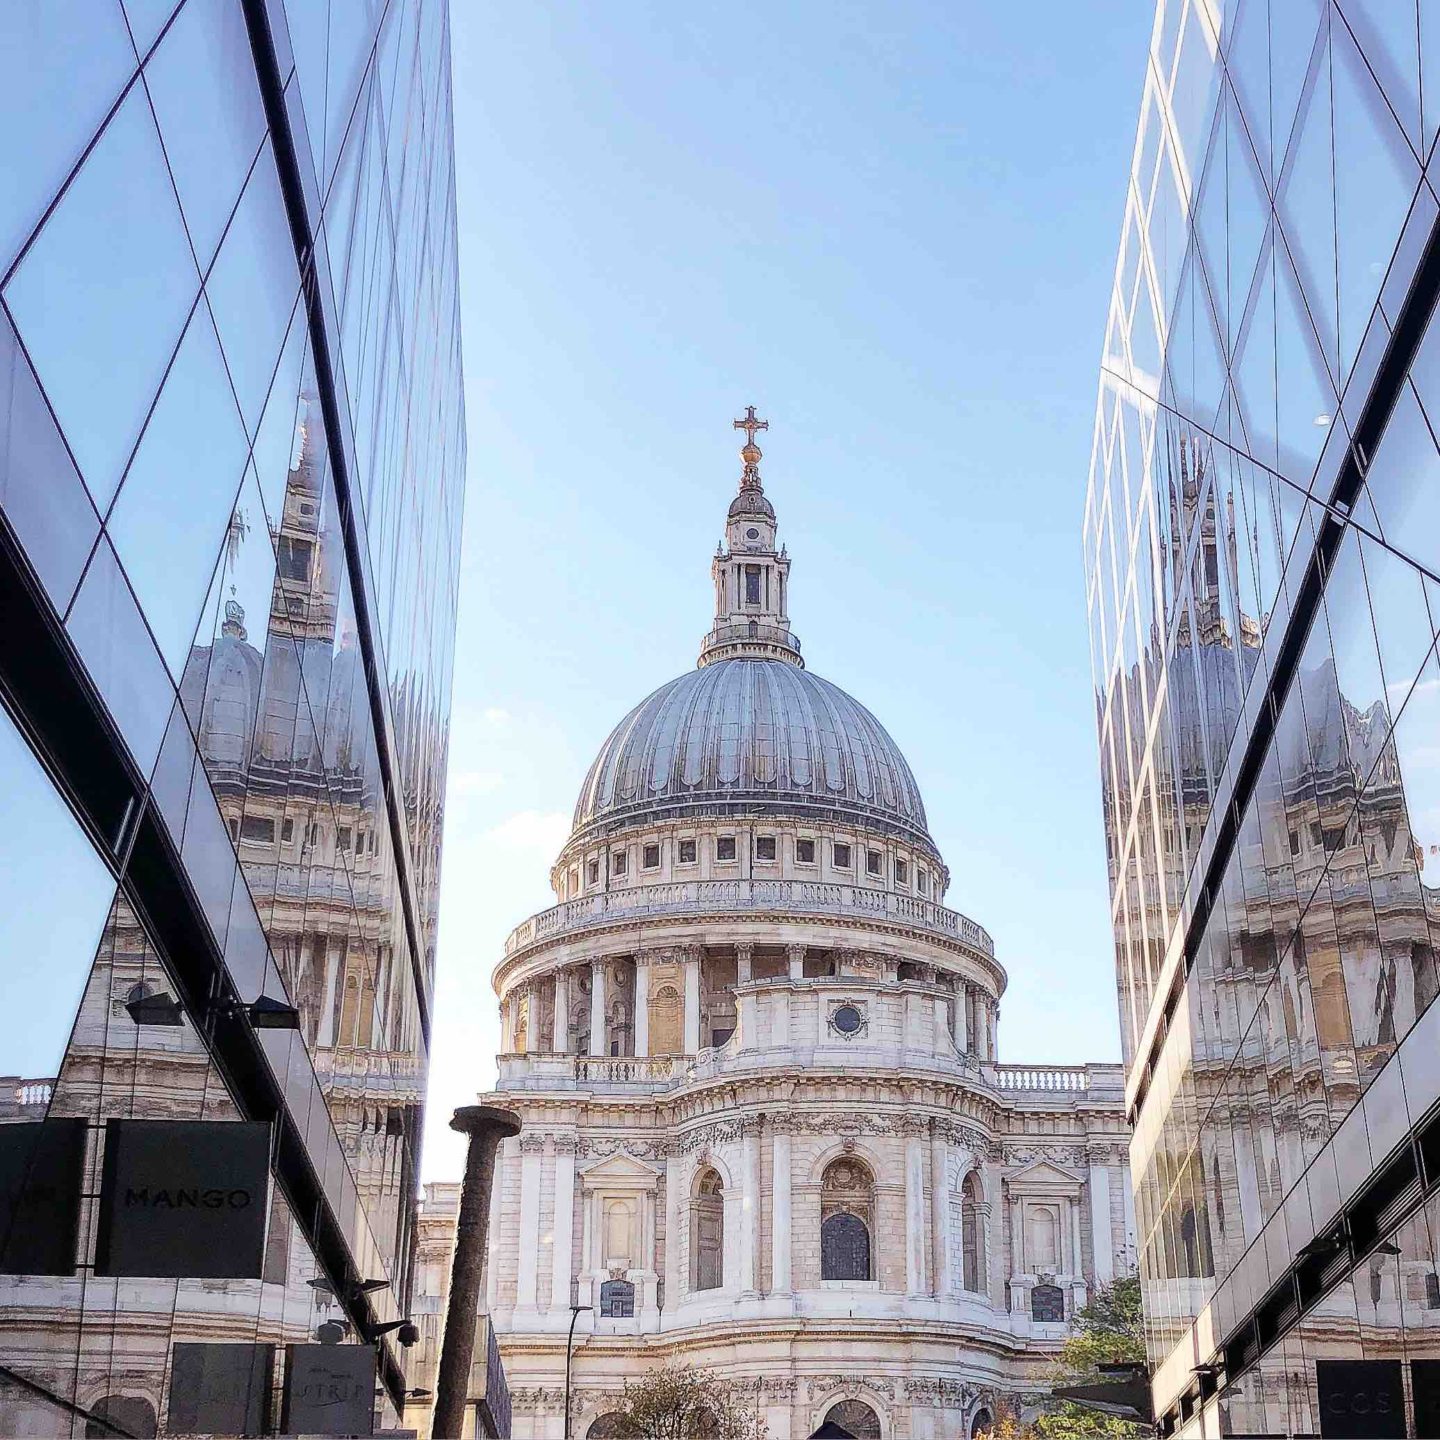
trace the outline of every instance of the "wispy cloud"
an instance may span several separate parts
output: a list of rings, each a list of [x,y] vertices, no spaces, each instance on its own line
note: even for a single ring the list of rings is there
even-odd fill
[[[564,844],[570,830],[570,817],[563,813],[526,810],[509,815],[477,838],[480,844],[502,845],[510,850],[521,849],[542,851],[548,860],[553,858]]]

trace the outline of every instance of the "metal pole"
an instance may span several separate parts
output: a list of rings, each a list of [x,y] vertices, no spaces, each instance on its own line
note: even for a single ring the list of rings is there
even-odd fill
[[[573,1346],[576,1322],[580,1313],[593,1310],[593,1306],[571,1305],[571,1319],[567,1341],[565,1380],[565,1403],[564,1440],[571,1440],[571,1377]]]
[[[513,1111],[488,1106],[471,1106],[458,1109],[450,1122],[451,1128],[470,1136],[457,1224],[457,1237],[438,1374],[431,1432],[435,1440],[461,1440],[472,1360],[482,1273],[487,1253],[489,1208],[496,1152],[502,1139],[520,1133],[521,1121]]]

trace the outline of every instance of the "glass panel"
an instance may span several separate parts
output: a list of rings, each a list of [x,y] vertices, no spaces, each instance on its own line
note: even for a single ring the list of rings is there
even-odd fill
[[[247,428],[253,434],[268,393],[295,302],[299,284],[293,242],[270,147],[268,143],[256,163],[205,286]]]
[[[99,518],[86,492],[7,318],[0,310],[0,504],[56,609],[62,613],[68,606],[99,529]]]
[[[141,770],[148,773],[155,760],[175,693],[110,543],[102,538],[95,552],[65,625]]]
[[[105,118],[135,66],[135,58],[117,0],[48,0],[43,4],[12,3],[0,6],[0,56],[4,56],[5,82],[0,88],[0,132],[11,138],[0,173],[0,270],[7,268]]]
[[[265,132],[265,119],[256,82],[252,52],[240,0],[190,0],[146,65],[146,81],[196,256],[203,272],[209,265]]]
[[[14,961],[6,968],[5,999],[12,1016],[23,1016],[23,1022],[6,1025],[0,1069],[5,1075],[48,1082],[56,1077],[115,888],[111,875],[24,740],[4,712],[0,712],[0,830],[19,843],[8,845],[0,872],[0,949]],[[39,1088],[32,1095],[38,1119],[45,1113]]]
[[[164,657],[174,676],[182,673],[196,627],[196,620],[230,521],[246,457],[246,442],[207,306],[198,304],[111,514],[109,530]]]
[[[6,289],[5,298],[90,491],[101,509],[108,505],[166,369],[198,289],[198,278],[143,87],[136,87],[123,102]]]

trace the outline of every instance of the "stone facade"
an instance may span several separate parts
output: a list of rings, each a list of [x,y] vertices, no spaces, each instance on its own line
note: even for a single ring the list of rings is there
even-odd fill
[[[500,1336],[519,1438],[562,1436],[566,1335],[578,1304],[572,1433],[584,1437],[615,1404],[625,1379],[672,1359],[706,1366],[744,1388],[777,1440],[806,1436],[830,1413],[858,1432],[902,1440],[974,1434],[998,1409],[1041,1391],[1056,1351],[1092,1288],[1134,1268],[1121,1067],[1023,1067],[998,1062],[999,1003],[1007,980],[984,929],[942,904],[951,877],[929,835],[913,775],[877,721],[841,691],[804,673],[788,619],[789,559],[774,547],[774,515],[760,487],[753,412],[746,420],[745,472],[714,567],[718,611],[696,673],[658,691],[616,729],[586,781],[572,835],[551,872],[558,905],[516,929],[495,974],[504,1038],[495,1101],[520,1112],[525,1129],[501,1148],[484,1303]]]

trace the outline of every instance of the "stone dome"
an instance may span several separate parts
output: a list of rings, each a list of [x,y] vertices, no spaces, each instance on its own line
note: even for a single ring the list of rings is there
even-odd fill
[[[918,786],[902,753],[877,719],[845,691],[795,664],[773,659],[735,658],[715,661],[670,681],[637,705],[612,731],[586,775],[574,813],[574,837],[685,816],[767,812],[837,818],[904,835],[934,851]]]

